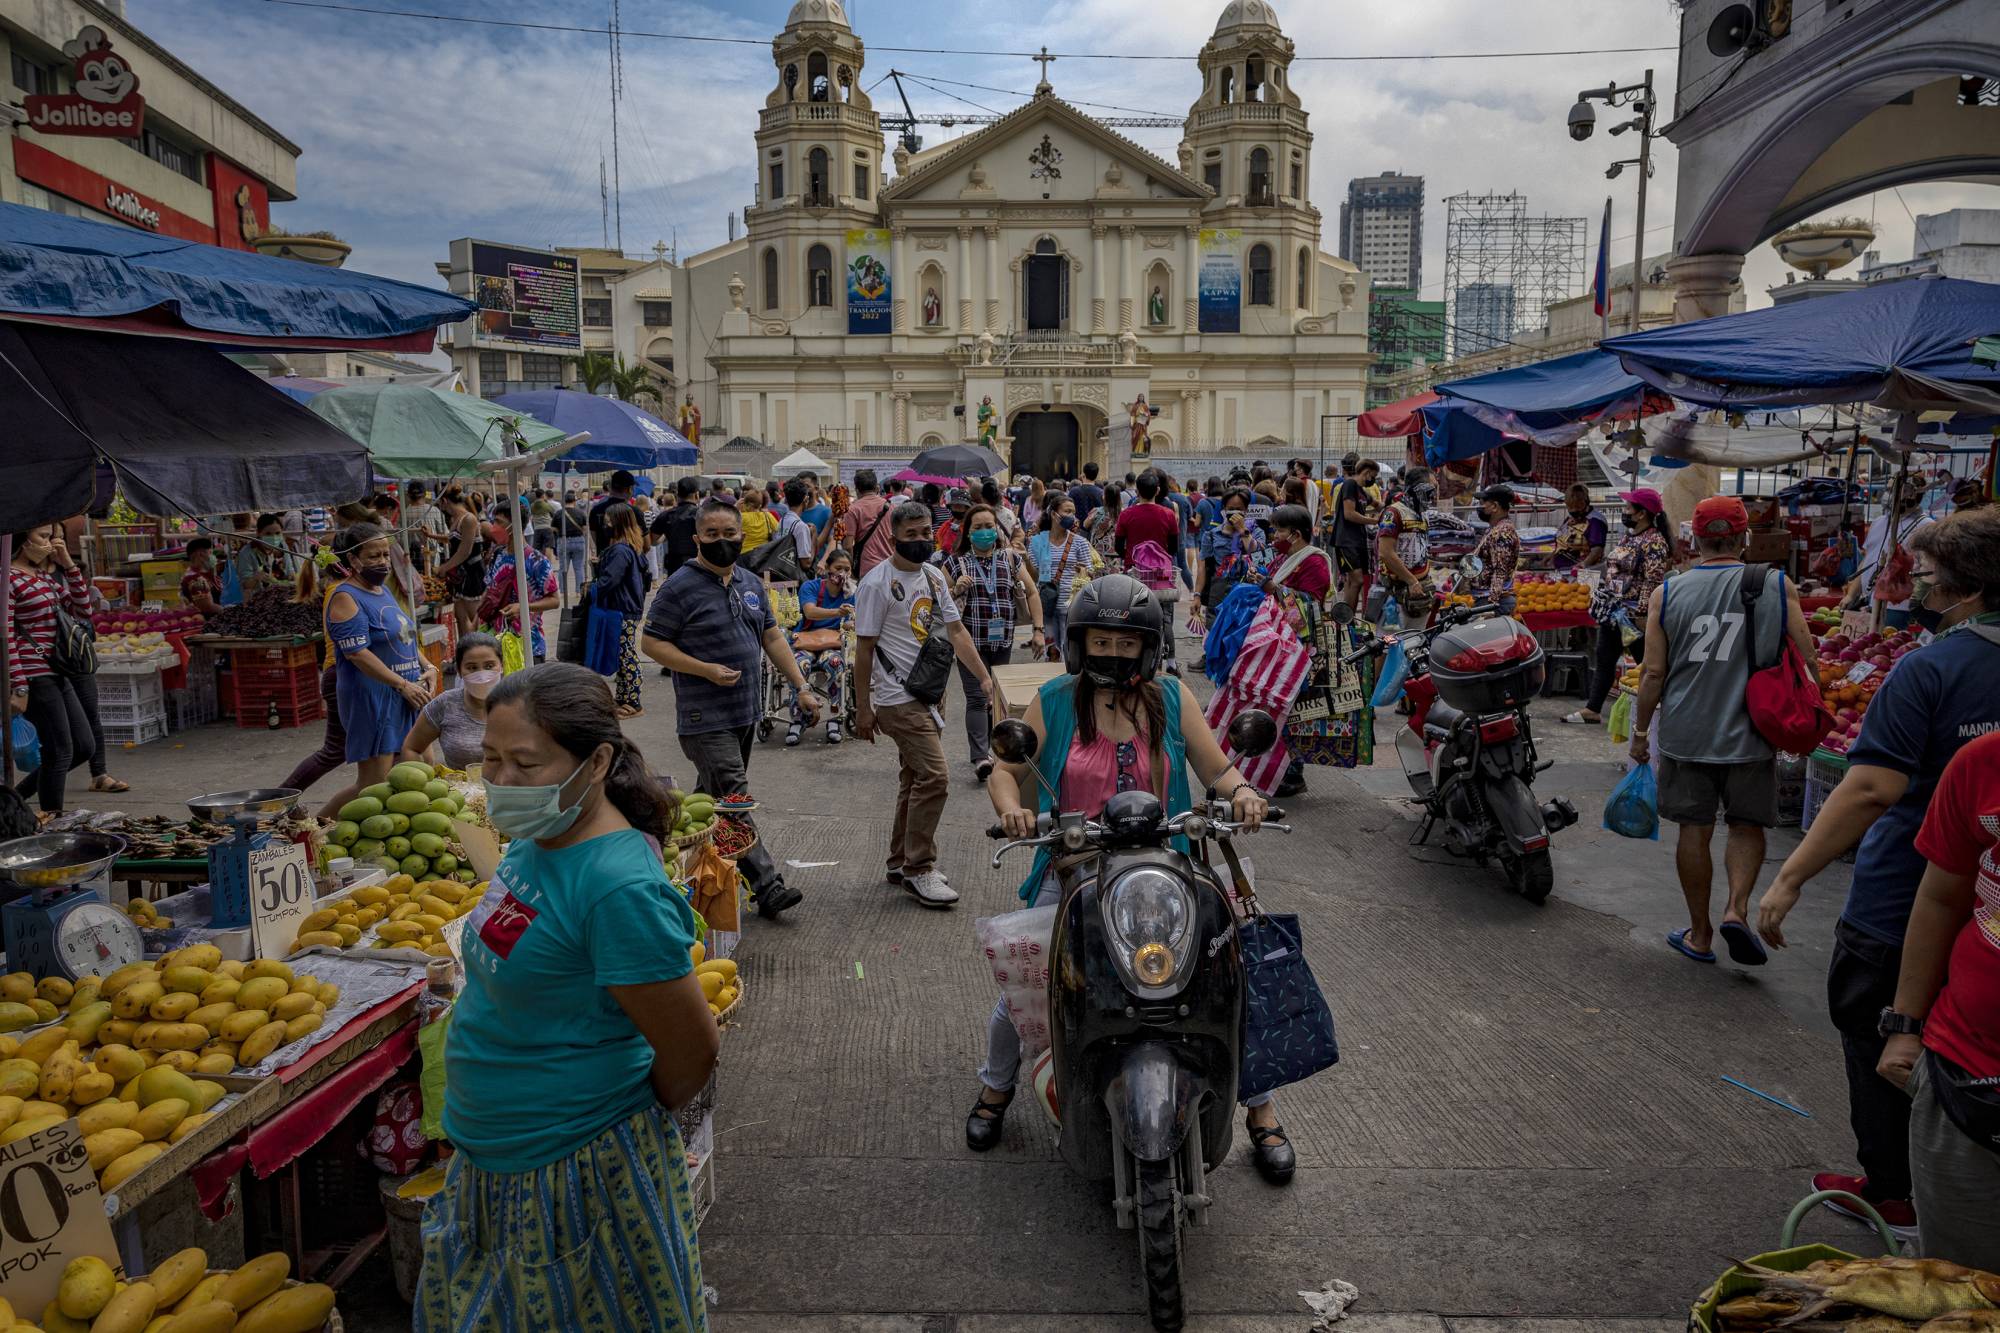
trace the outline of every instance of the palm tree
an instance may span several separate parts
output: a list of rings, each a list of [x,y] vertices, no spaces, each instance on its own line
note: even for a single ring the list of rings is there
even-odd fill
[[[578,364],[578,381],[587,393],[598,394],[608,385],[612,384],[622,363],[600,351],[589,351],[584,354]]]
[[[657,409],[665,400],[660,383],[650,368],[643,364],[628,364],[619,356],[608,380],[616,396],[625,402],[637,404],[643,399],[650,398]]]

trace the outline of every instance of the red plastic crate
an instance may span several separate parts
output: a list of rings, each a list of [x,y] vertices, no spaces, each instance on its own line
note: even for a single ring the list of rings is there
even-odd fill
[[[245,665],[237,664],[232,672],[239,691],[250,689],[285,689],[306,688],[317,691],[321,673],[316,664],[281,666]]]
[[[319,666],[321,649],[314,643],[251,647],[237,647],[229,649],[232,665],[239,669],[247,667],[264,668],[290,668],[300,666]]]
[[[289,703],[279,699],[277,705],[281,728],[293,728],[322,720],[325,716],[324,703],[315,692],[307,703]],[[270,703],[269,699],[252,701],[239,699],[237,722],[238,728],[256,728],[268,726]]]

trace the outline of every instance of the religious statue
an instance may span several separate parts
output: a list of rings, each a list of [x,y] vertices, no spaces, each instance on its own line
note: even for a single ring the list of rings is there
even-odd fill
[[[923,324],[928,327],[936,327],[941,323],[942,311],[941,301],[936,286],[926,287],[922,303]]]
[[[695,404],[691,393],[688,393],[679,411],[677,424],[680,432],[690,443],[698,444],[700,440],[702,417],[699,407]]]
[[[1149,322],[1157,326],[1167,324],[1167,307],[1162,287],[1157,284],[1152,287],[1148,303]]]
[[[1142,392],[1128,408],[1130,436],[1130,456],[1136,462],[1150,458],[1150,437],[1149,426],[1156,413],[1147,402]]]
[[[997,433],[997,412],[993,405],[991,395],[983,396],[976,413],[979,436],[979,442],[983,445],[990,445]]]

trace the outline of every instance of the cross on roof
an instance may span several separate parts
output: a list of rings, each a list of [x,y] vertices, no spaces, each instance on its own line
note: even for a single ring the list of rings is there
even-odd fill
[[[1049,54],[1045,45],[1040,48],[1040,54],[1030,58],[1041,66],[1041,76],[1036,90],[1038,94],[1052,91],[1052,85],[1048,78],[1048,66],[1059,58]]]

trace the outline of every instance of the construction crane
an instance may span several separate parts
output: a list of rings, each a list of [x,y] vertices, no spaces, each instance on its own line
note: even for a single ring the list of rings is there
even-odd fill
[[[883,130],[899,132],[902,146],[913,155],[922,150],[922,138],[914,131],[919,124],[930,124],[948,128],[960,125],[990,125],[1005,118],[998,114],[948,112],[919,114],[913,110],[903,86],[901,72],[893,69],[886,76],[894,82],[904,109],[904,115],[880,115],[879,121]],[[1186,121],[1174,117],[1129,116],[1125,117],[1092,117],[1100,125],[1122,128],[1183,128]]]

